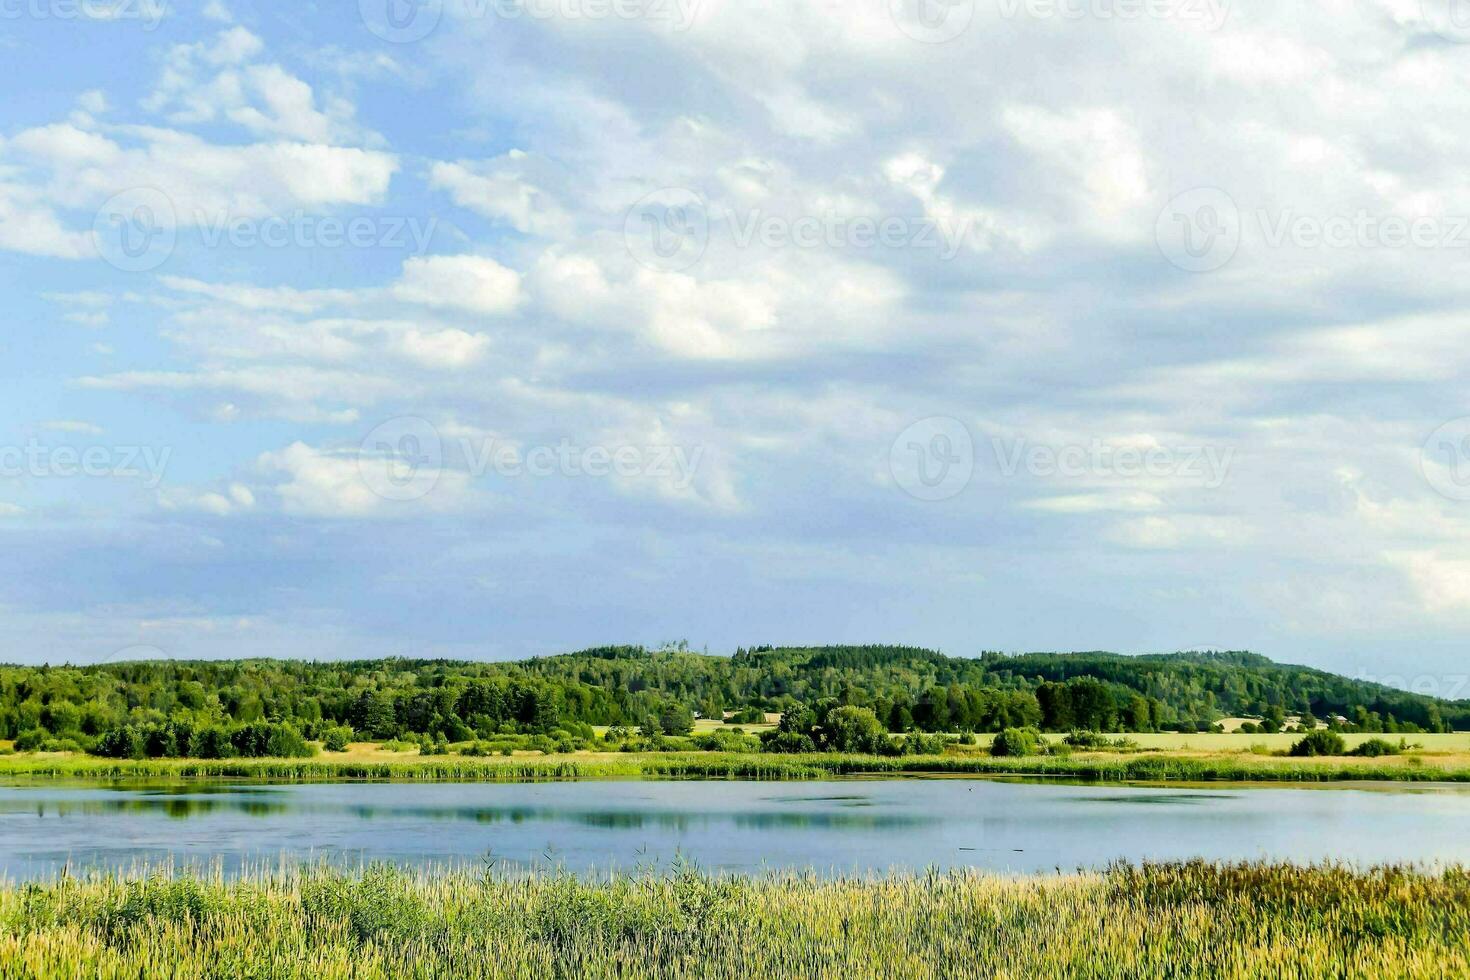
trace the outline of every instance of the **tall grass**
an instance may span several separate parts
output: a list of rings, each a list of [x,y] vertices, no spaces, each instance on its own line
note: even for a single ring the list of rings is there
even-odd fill
[[[281,978],[697,977],[742,980],[770,977],[1470,977],[1470,890],[1465,873],[1250,865],[1216,866],[1197,863],[1113,869],[1103,874],[1012,879],[967,872],[826,880],[803,874],[751,879],[714,877],[683,869],[661,876],[590,878],[555,875],[512,877],[462,871],[410,873],[376,865],[351,874],[322,868],[261,873],[230,882],[218,876],[96,877],[0,888],[0,977],[45,980],[64,977]]]
[[[0,758],[0,778],[171,779],[253,779],[283,782],[350,780],[439,781],[526,781],[589,778],[666,778],[790,780],[848,775],[921,774],[1051,776],[1100,781],[1274,781],[1325,782],[1350,780],[1470,782],[1470,767],[1421,763],[1412,757],[1385,760],[1333,758],[1291,759],[1246,755],[1190,756],[1167,753],[1122,755],[1096,754],[1002,758],[979,755],[888,757],[830,754],[796,755],[720,753],[610,753],[534,757],[488,758],[453,756],[411,757],[387,762],[346,759],[113,760],[82,756],[12,756]]]

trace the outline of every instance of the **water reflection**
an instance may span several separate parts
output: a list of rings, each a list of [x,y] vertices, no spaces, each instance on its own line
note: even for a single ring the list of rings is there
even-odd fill
[[[176,821],[224,813],[264,818],[280,815],[346,817],[361,821],[401,820],[490,824],[504,823],[563,822],[604,829],[655,829],[675,831],[724,823],[755,830],[796,829],[908,829],[936,822],[938,817],[915,814],[859,814],[840,812],[769,812],[715,811],[695,814],[652,810],[597,810],[574,807],[381,805],[340,802],[303,801],[276,793],[272,799],[257,799],[249,789],[238,795],[218,788],[213,796],[169,795],[169,791],[151,790],[142,793],[104,797],[38,801],[32,811],[37,819],[81,819],[122,814],[161,815]],[[840,806],[872,806],[872,800],[856,797],[815,799],[772,798],[774,802],[835,803]],[[0,797],[0,816],[14,811],[21,802]]]
[[[1046,784],[1001,781],[872,779],[792,784],[729,782],[609,782],[506,784],[83,785],[40,784],[0,787],[0,874],[20,878],[52,875],[60,868],[127,867],[139,861],[218,862],[227,871],[285,860],[386,860],[404,864],[478,863],[491,853],[500,866],[519,868],[557,864],[576,870],[638,867],[684,856],[712,869],[812,868],[820,872],[971,866],[1016,873],[1101,866],[1115,859],[1245,859],[1470,862],[1470,844],[1460,830],[1470,822],[1470,791],[1414,786],[1404,792]]]

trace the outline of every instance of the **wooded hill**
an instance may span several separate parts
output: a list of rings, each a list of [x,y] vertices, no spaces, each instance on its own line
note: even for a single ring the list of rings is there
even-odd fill
[[[871,709],[890,731],[987,732],[1032,725],[1050,731],[1203,731],[1230,716],[1259,716],[1268,731],[1293,714],[1328,721],[1345,730],[1404,732],[1470,729],[1470,702],[1440,700],[1241,652],[1125,656],[1106,653],[951,656],[925,649],[893,646],[757,647],[726,657],[619,645],[509,663],[393,659],[343,662],[252,661],[160,661],[82,666],[0,666],[0,739],[16,739],[20,748],[59,743],[91,750],[105,733],[127,726],[181,725],[188,732],[214,728],[216,741],[252,723],[244,742],[266,746],[274,737],[271,724],[286,726],[311,739],[332,727],[351,726],[354,736],[379,739],[425,734],[457,741],[514,733],[549,733],[597,724],[680,730],[692,715],[757,720],[761,713],[816,706],[825,699]]]

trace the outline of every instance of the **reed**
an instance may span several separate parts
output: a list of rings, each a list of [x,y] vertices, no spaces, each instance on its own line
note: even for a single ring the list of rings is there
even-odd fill
[[[253,872],[241,878],[166,873],[75,878],[0,887],[0,976],[41,980],[76,977],[465,978],[536,977],[693,977],[741,980],[769,977],[1438,977],[1470,975],[1470,879],[1465,872],[1192,863],[1115,868],[1093,874],[1010,879],[971,872],[824,879],[810,874],[728,879],[681,867],[667,874],[600,878],[547,873],[516,876],[465,870],[403,871],[377,865],[350,872],[321,867]]]
[[[0,779],[142,779],[165,780],[222,779],[310,782],[359,780],[428,781],[526,781],[601,778],[652,778],[794,780],[858,775],[927,774],[1061,777],[1093,781],[1214,781],[1329,782],[1349,780],[1416,782],[1470,782],[1470,769],[1462,755],[1443,759],[1410,756],[1382,759],[1331,758],[1291,759],[1242,753],[1203,755],[1159,752],[1134,754],[1082,753],[1072,755],[999,758],[981,755],[890,757],[831,754],[799,755],[720,753],[616,753],[510,757],[416,756],[381,761],[345,759],[113,760],[84,756],[15,755],[0,758]]]

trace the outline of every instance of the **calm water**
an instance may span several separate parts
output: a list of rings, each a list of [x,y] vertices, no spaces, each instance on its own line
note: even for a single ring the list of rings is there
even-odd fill
[[[12,879],[48,876],[60,868],[128,867],[140,862],[223,863],[227,870],[282,858],[411,863],[479,862],[492,855],[500,867],[562,866],[575,870],[665,866],[680,854],[710,869],[813,868],[821,872],[969,866],[1020,873],[1099,866],[1114,859],[1177,858],[1470,862],[1470,790],[1423,787],[1403,790],[1109,787],[966,780],[884,780],[795,783],[723,782],[602,782],[515,784],[432,784],[219,785],[160,789],[0,785],[0,873]]]

